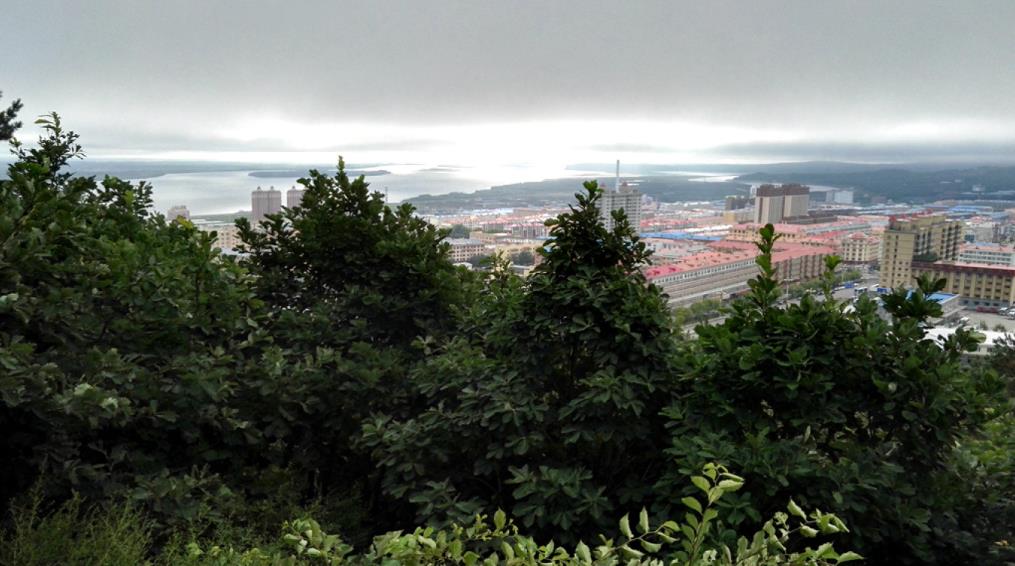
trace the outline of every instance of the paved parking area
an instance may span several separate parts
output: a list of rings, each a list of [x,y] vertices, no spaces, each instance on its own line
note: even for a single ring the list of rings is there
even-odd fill
[[[1005,316],[993,313],[985,313],[966,310],[962,310],[960,316],[969,318],[968,326],[981,330],[981,322],[987,325],[987,330],[995,330],[998,325],[1003,326],[1008,331],[1015,332],[1015,320],[1010,319]]]

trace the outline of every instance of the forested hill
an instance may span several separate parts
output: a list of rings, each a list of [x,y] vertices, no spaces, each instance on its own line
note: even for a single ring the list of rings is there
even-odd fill
[[[574,187],[582,181],[576,178],[562,178],[497,186],[472,193],[453,193],[442,195],[422,195],[406,201],[425,211],[435,211],[470,208],[519,207],[535,205],[561,205],[574,202]],[[625,177],[626,181],[636,185],[642,193],[664,202],[699,201],[718,200],[729,194],[746,194],[747,185],[739,182],[708,182],[692,181],[688,177],[672,175],[657,175],[659,176]]]
[[[960,168],[930,171],[897,167],[863,171],[813,172],[795,172],[791,170],[758,172],[740,176],[736,180],[750,183],[765,182],[795,183],[855,188],[867,196],[879,196],[898,201],[922,202],[950,198],[973,199],[1015,199],[1015,166],[982,166],[971,168]]]

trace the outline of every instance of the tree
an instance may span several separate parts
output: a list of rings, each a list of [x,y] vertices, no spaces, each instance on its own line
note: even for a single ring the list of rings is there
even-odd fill
[[[527,250],[522,250],[514,255],[512,258],[512,262],[517,265],[522,266],[531,266],[535,264],[535,256],[531,251]]]
[[[997,409],[1000,391],[997,379],[973,375],[963,368],[962,355],[977,348],[974,334],[962,329],[940,344],[926,338],[923,322],[940,314],[940,306],[928,297],[944,283],[923,279],[915,292],[898,289],[883,300],[894,321],[890,323],[877,316],[875,302],[863,296],[852,311],[831,297],[837,258],[828,258],[821,302],[805,296],[798,305],[776,306],[780,286],[770,259],[776,236],[770,224],[761,231],[759,276],[750,282],[751,295],[736,304],[723,325],[698,327],[699,338],[684,358],[690,394],[670,407],[672,476],[657,485],[658,496],[704,459],[715,459],[740,470],[761,489],[744,491],[732,502],[731,526],[754,525],[793,490],[799,502],[840,513],[851,526],[850,545],[879,563],[974,563],[992,544],[957,520],[956,511],[972,504],[969,486],[953,450],[960,440],[979,431]]]
[[[451,238],[461,239],[470,237],[470,228],[462,224],[454,224],[450,230],[448,237]]]
[[[9,180],[0,181],[0,380],[0,448],[5,460],[0,502],[7,499],[43,476],[53,493],[71,488],[92,496],[131,495],[135,501],[150,501],[162,517],[194,513],[202,492],[219,488],[223,475],[236,474],[249,462],[266,458],[275,439],[260,427],[272,417],[261,391],[264,364],[259,355],[258,304],[236,264],[219,256],[209,236],[151,214],[151,189],[145,182],[135,185],[113,178],[73,177],[64,169],[69,160],[83,155],[75,134],[64,130],[56,114],[38,120],[46,133],[34,149],[15,144],[16,161],[8,168]],[[254,442],[266,443],[255,451]]]
[[[22,123],[16,120],[17,114],[23,107],[20,99],[15,99],[8,108],[0,111],[0,141],[6,141],[12,139],[15,131],[21,127]],[[2,91],[0,91],[0,98],[2,98]]]
[[[363,176],[351,181],[341,157],[334,177],[314,171],[298,182],[306,188],[301,205],[270,216],[256,228],[244,219],[239,220],[244,265],[252,275],[257,295],[265,302],[269,315],[266,325],[275,342],[292,353],[284,361],[301,370],[284,379],[284,387],[278,390],[290,442],[286,447],[289,461],[308,484],[319,485],[323,491],[381,504],[373,478],[374,466],[367,455],[352,444],[363,422],[376,412],[404,418],[413,406],[415,393],[407,375],[425,354],[424,346],[454,332],[456,311],[464,305],[468,288],[465,272],[450,263],[444,232],[416,216],[410,204],[389,208],[382,193],[370,191]],[[382,510],[376,510],[371,520],[384,525],[394,517]]]
[[[548,222],[552,241],[541,254],[544,258],[522,285],[495,265],[481,300],[464,322],[466,335],[450,341],[413,372],[412,379],[426,407],[410,419],[380,417],[364,425],[364,441],[384,470],[384,488],[391,498],[411,501],[421,519],[433,521],[465,519],[482,509],[503,507],[536,532],[566,532],[568,541],[610,526],[610,518],[619,510],[649,504],[665,435],[659,412],[671,399],[676,342],[661,291],[647,283],[639,268],[649,260],[649,253],[621,211],[615,212],[615,228],[606,230],[597,210],[602,190],[590,181],[569,211]]]
[[[298,180],[306,188],[301,206],[270,216],[256,228],[245,219],[238,220],[243,241],[240,251],[247,254],[243,263],[255,275],[258,292],[279,319],[297,321],[313,334],[293,336],[299,341],[306,337],[317,344],[344,345],[369,336],[369,342],[407,349],[415,338],[449,330],[451,311],[461,299],[462,288],[458,272],[448,259],[448,248],[441,231],[415,215],[408,203],[393,209],[385,204],[382,192],[370,192],[363,176],[350,181],[341,158],[334,178],[311,170],[309,177]]]

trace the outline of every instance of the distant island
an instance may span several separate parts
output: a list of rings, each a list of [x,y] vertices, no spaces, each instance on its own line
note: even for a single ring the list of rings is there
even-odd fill
[[[300,169],[261,170],[248,172],[248,176],[262,178],[283,178],[302,177],[307,175],[307,168]],[[379,170],[359,170],[361,171],[352,170],[347,172],[350,178],[355,178],[361,176],[371,177],[372,176],[379,176],[391,174],[390,171],[377,169]],[[334,172],[335,168],[331,168],[329,172]]]

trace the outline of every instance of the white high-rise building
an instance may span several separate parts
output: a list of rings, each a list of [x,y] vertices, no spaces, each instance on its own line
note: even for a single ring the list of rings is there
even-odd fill
[[[251,193],[251,200],[252,206],[251,223],[255,226],[269,214],[276,214],[281,212],[281,192],[271,187],[267,191],[259,187]]]
[[[289,208],[294,208],[300,206],[306,189],[297,189],[294,185],[286,192],[286,206]]]
[[[616,210],[623,210],[635,232],[640,232],[641,210],[641,194],[636,188],[620,182],[619,175],[619,159],[617,163],[615,182],[612,190],[605,190],[600,199],[600,216],[607,230],[611,230],[615,227],[612,212]]]

